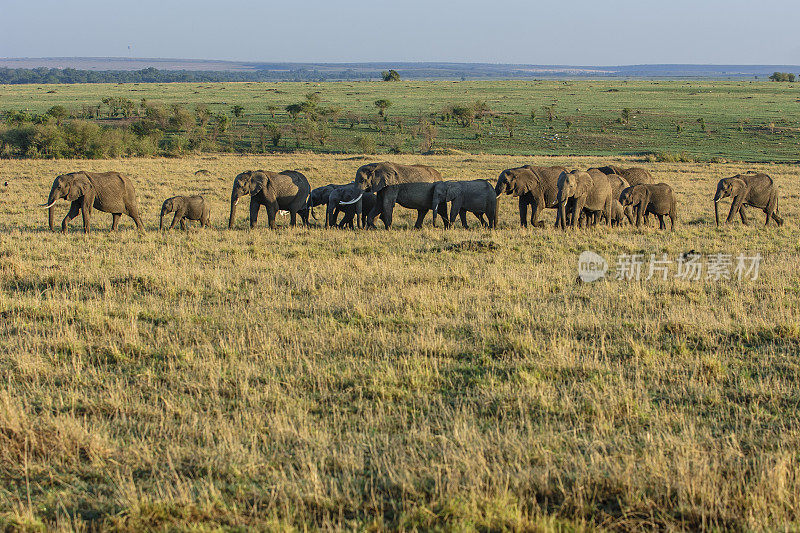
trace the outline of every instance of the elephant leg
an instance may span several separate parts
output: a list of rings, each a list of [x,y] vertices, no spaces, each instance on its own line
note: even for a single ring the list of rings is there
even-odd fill
[[[421,228],[426,214],[427,214],[428,210],[426,209],[418,209],[418,216],[414,226],[417,230]],[[436,213],[433,214],[435,220]],[[447,224],[445,224],[446,228]]]
[[[443,222],[445,229],[449,227],[451,221],[448,219],[447,206],[447,202],[441,202],[438,207],[438,213]],[[433,214],[434,220],[436,216],[436,213]]]
[[[121,217],[121,213],[113,213],[112,216],[112,226],[111,231],[116,231],[117,229],[118,224]]]
[[[464,229],[468,229],[469,227],[467,221],[467,211],[463,209],[462,208],[459,212],[460,219],[463,227]]]
[[[366,226],[369,228],[374,228],[375,226],[374,221],[376,217],[381,216],[382,220],[386,220],[383,216],[382,209],[382,200],[378,197],[375,204],[369,212],[366,217]]]
[[[475,216],[479,221],[482,227],[488,227],[489,225],[484,217],[484,213],[474,213]]]
[[[527,200],[520,196],[519,203],[519,211],[521,226],[523,228],[527,227],[527,218],[528,204]]]
[[[292,210],[291,212],[290,210],[290,225],[291,227],[295,227],[296,225],[296,218],[297,214],[296,211]]]
[[[532,204],[531,225],[534,227],[540,227],[538,221],[544,204],[543,197],[541,197],[534,200]]]
[[[277,205],[268,204],[266,207],[266,210],[268,218],[268,224],[270,229],[276,229],[276,225],[275,222],[278,209]]]
[[[743,224],[745,225],[749,225],[749,219],[747,216],[747,212],[746,208],[744,204],[740,204],[738,211]]]
[[[71,203],[70,209],[65,217],[62,221],[62,233],[66,233],[67,228],[67,224],[73,219],[80,213],[81,205],[80,201],[78,200]]]
[[[664,215],[660,214],[657,215],[657,216],[659,220],[659,229],[662,230],[666,230],[666,225],[664,219]]]
[[[92,207],[90,203],[84,201],[81,209],[84,227],[84,232],[87,236],[90,232],[90,222]]]
[[[174,228],[176,224],[181,223],[181,227],[183,228],[182,218],[179,213],[180,212],[176,212],[170,225],[168,229],[170,230]]]
[[[251,200],[250,205],[250,225],[251,229],[255,227],[257,223],[259,212],[261,205],[257,200]]]
[[[386,230],[391,227],[393,218],[393,211],[397,198],[398,192],[392,191],[382,193],[383,198],[380,199],[381,209],[383,219]]]
[[[731,223],[733,219],[737,213],[741,214],[740,207],[741,209],[741,204],[738,200],[738,197],[734,197],[732,201],[730,209],[729,214],[726,220],[726,223]],[[743,217],[742,222],[745,223]]]
[[[583,210],[585,203],[585,198],[581,197],[579,198],[575,198],[574,208],[572,214],[571,226],[574,229],[579,218]]]

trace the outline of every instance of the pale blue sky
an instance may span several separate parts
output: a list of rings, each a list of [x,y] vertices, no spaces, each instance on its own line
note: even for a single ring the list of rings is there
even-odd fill
[[[219,0],[0,0],[0,57],[85,56],[117,56],[278,61],[351,62],[370,61],[438,61],[594,65],[654,63],[800,64],[800,2],[796,0],[552,0],[547,2],[499,0],[448,2],[436,0],[329,0],[263,1]]]

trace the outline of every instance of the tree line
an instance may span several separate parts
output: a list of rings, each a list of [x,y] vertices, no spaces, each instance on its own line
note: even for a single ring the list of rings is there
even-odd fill
[[[139,70],[127,71],[105,70],[99,71],[68,68],[62,69],[41,67],[33,69],[13,68],[0,68],[0,84],[66,84],[89,83],[165,83],[188,82],[249,82],[272,81],[323,81],[328,79],[347,80],[361,80],[382,77],[382,72],[361,72],[349,69],[335,72],[325,72],[313,69],[296,69],[283,72],[279,71],[260,70],[239,72],[235,71],[180,71],[160,70],[152,67]]]

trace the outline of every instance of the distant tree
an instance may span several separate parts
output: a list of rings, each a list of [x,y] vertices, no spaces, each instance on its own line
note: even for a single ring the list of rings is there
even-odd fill
[[[234,105],[231,109],[233,114],[235,118],[239,118],[243,115],[244,109],[244,107],[240,105]]]
[[[631,114],[631,110],[628,108],[623,108],[620,115],[622,123],[628,125],[630,122]]]
[[[375,139],[373,137],[365,135],[358,135],[354,140],[354,144],[357,149],[360,153],[367,154],[375,154],[377,146]]]
[[[278,147],[282,138],[283,134],[283,129],[276,124],[271,123],[264,126],[267,132],[274,147]]]
[[[697,121],[700,127],[701,131],[705,132],[706,131],[706,127],[705,123],[704,118],[701,117],[697,119]]]
[[[212,113],[206,105],[201,103],[195,106],[195,114],[199,123],[204,129],[211,119]]]
[[[270,114],[272,119],[276,118],[275,117],[275,112],[279,109],[277,105],[272,104],[268,106],[267,109]]]
[[[294,122],[298,117],[304,110],[302,104],[290,104],[285,108],[291,117]]]
[[[383,71],[381,74],[383,81],[401,81],[400,75],[399,75],[397,71],[393,70],[389,70],[387,71]]]
[[[548,120],[548,121],[552,122],[554,120],[555,116],[555,106],[553,105],[548,105],[550,106],[544,105],[546,106],[542,106],[542,108],[545,113]]]
[[[60,127],[62,123],[62,120],[68,116],[68,113],[65,107],[60,105],[57,105],[50,108],[46,113],[48,115],[52,117],[56,120],[56,124]]]
[[[392,102],[386,99],[379,99],[374,102],[375,107],[379,108],[379,117],[385,117],[385,113],[386,109],[392,105]]]
[[[502,120],[503,127],[507,130],[509,134],[509,138],[513,138],[514,129],[515,129],[517,122],[515,118],[511,116],[505,116]]]
[[[451,111],[452,115],[456,120],[462,127],[467,127],[472,125],[474,121],[475,117],[475,112],[472,107],[464,106],[453,106]]]
[[[769,78],[771,81],[780,82],[795,82],[795,75],[791,73],[779,72],[775,71]]]

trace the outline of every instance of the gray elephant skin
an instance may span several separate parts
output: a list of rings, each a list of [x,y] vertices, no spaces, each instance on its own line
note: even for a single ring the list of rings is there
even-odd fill
[[[494,188],[487,180],[478,179],[467,181],[445,181],[434,184],[432,204],[432,209],[436,212],[442,203],[450,202],[450,224],[454,224],[456,216],[460,216],[463,228],[468,229],[466,213],[471,212],[476,216],[482,225],[491,228],[495,228],[497,223],[497,206],[498,200]],[[488,222],[483,219],[484,215],[488,217]]]
[[[599,167],[600,171],[607,175],[616,174],[626,180],[630,186],[636,185],[642,183],[653,183],[653,178],[650,172],[644,168],[638,167],[625,168],[615,165],[607,165],[609,166]]]
[[[425,216],[430,209],[433,189],[432,183],[443,181],[440,173],[431,167],[424,165],[405,165],[388,162],[366,164],[359,168],[356,173],[355,183],[363,190],[372,192],[376,194],[376,204],[367,217],[367,227],[374,227],[374,218],[381,214],[386,230],[392,225],[392,216],[395,203],[412,210],[417,210],[418,216],[414,228],[421,228]],[[449,223],[446,204],[439,206],[438,213],[447,227]]]
[[[559,214],[558,218],[562,229],[566,229],[567,224],[568,208],[573,212],[570,220],[571,225],[574,229],[580,217],[585,214],[588,220],[596,215],[605,218],[606,224],[610,226],[612,202],[612,189],[607,177],[604,173],[590,168],[591,172],[577,170],[570,172],[563,172],[559,178],[557,195]]]
[[[201,227],[206,227],[209,222],[211,209],[204,199],[202,195],[193,195],[189,196],[176,196],[166,199],[162,205],[159,222],[159,229],[162,230],[164,225],[164,216],[174,211],[175,215],[168,229],[172,229],[179,222],[182,230],[187,230],[187,220],[199,221]]]
[[[620,199],[623,207],[632,207],[636,215],[636,228],[640,227],[642,218],[647,214],[654,214],[659,218],[659,229],[667,229],[664,220],[664,216],[669,216],[671,223],[671,230],[674,230],[677,219],[677,201],[674,191],[668,184],[659,183],[657,184],[639,184],[626,188],[621,194]]]
[[[778,189],[768,174],[751,172],[746,174],[740,174],[719,180],[714,198],[715,222],[719,227],[719,210],[718,205],[720,200],[727,197],[732,197],[732,203],[726,223],[731,223],[738,212],[744,225],[749,224],[746,216],[744,206],[748,205],[762,210],[766,216],[765,225],[769,225],[771,219],[775,221],[778,226],[782,225],[784,221],[779,215],[778,204]]]
[[[494,190],[498,198],[504,193],[519,198],[519,210],[521,227],[527,227],[527,216],[528,206],[532,206],[531,225],[535,227],[543,227],[543,223],[539,223],[539,216],[544,208],[557,208],[558,181],[559,177],[566,169],[560,166],[542,167],[528,165],[504,170],[499,176]]]
[[[289,211],[291,227],[296,225],[296,217],[299,213],[304,224],[308,226],[308,201],[311,190],[308,180],[301,172],[286,170],[279,173],[259,170],[242,172],[234,180],[231,197],[229,224],[229,229],[234,227],[236,208],[240,198],[246,195],[250,195],[250,227],[254,228],[257,222],[259,211],[262,205],[266,208],[268,219],[268,224],[271,229],[275,229],[275,216],[279,210]]]
[[[62,222],[61,231],[66,234],[67,223],[82,212],[84,233],[89,235],[92,209],[112,214],[112,231],[117,229],[119,219],[122,214],[130,216],[134,221],[139,231],[145,231],[140,218],[135,188],[129,178],[117,172],[93,173],[82,171],[59,175],[54,181],[46,203],[43,207],[49,209],[48,218],[50,230],[54,230],[54,204],[62,198],[71,203],[70,209]]]
[[[339,186],[330,193],[326,213],[326,227],[336,227],[338,216],[340,212],[344,214],[342,221],[338,225],[339,229],[347,226],[354,230],[354,219],[359,229],[364,227],[366,223],[367,214],[375,207],[376,197],[374,193],[362,191],[360,187],[354,183]]]

